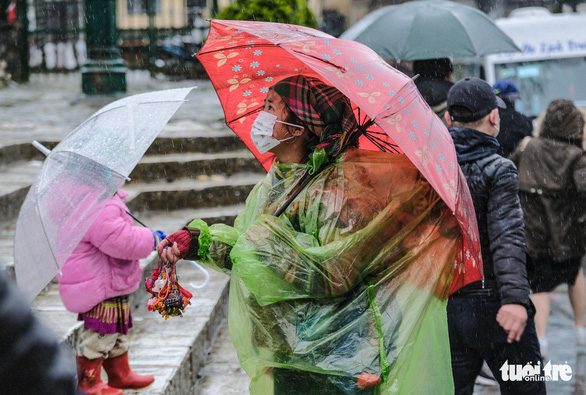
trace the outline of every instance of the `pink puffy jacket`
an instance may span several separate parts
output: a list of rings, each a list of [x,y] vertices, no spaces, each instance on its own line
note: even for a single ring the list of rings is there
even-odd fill
[[[79,313],[87,312],[96,305],[106,299],[131,293],[138,289],[142,273],[138,259],[147,257],[154,249],[154,238],[150,229],[134,225],[133,219],[126,213],[128,209],[122,201],[128,194],[123,191],[118,191],[116,195],[110,200],[89,229],[62,268],[62,275],[58,273],[59,290],[63,303],[68,310]]]

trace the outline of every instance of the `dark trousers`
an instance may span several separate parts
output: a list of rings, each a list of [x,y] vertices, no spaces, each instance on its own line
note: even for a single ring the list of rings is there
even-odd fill
[[[519,342],[507,343],[507,335],[495,319],[501,305],[500,300],[493,296],[464,296],[456,295],[449,298],[447,310],[453,375],[456,394],[472,394],[476,378],[481,370],[483,361],[487,362],[495,378],[499,382],[501,394],[546,394],[545,381],[503,381],[500,368],[507,360],[509,365],[524,365],[529,364],[536,367],[538,363],[543,367],[534,321],[534,309],[529,310],[527,325]]]

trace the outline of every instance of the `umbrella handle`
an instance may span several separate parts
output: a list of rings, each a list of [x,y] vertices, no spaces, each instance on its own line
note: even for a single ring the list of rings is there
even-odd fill
[[[35,148],[36,148],[42,153],[46,156],[48,156],[51,152],[52,151],[37,141],[33,139],[32,144]]]
[[[204,287],[208,284],[210,277],[210,276],[207,270],[200,265],[195,261],[190,260],[186,260],[186,262],[188,262],[192,264],[204,274],[205,278],[205,279],[202,284],[198,285],[192,282],[188,283],[191,287],[196,289],[200,289]]]

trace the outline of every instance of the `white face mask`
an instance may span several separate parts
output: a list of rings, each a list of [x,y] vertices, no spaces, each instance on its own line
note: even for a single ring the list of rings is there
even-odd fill
[[[251,130],[251,138],[258,151],[262,154],[267,152],[281,143],[296,138],[296,136],[292,136],[283,140],[279,140],[273,137],[273,129],[276,122],[303,129],[302,126],[289,123],[277,120],[276,116],[264,111],[261,111],[253,123]]]

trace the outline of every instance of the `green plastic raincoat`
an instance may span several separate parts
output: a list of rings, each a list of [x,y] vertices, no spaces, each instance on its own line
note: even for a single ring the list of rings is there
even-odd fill
[[[198,254],[207,265],[231,275],[229,307],[229,328],[241,365],[252,379],[250,390],[253,394],[291,393],[308,394],[368,394],[372,393],[447,394],[453,392],[446,313],[446,302],[461,231],[453,215],[411,162],[403,155],[351,149],[329,164],[299,195],[280,217],[271,215],[282,205],[306,170],[306,164],[273,164],[264,180],[257,184],[247,199],[245,210],[238,216],[233,227],[217,223],[209,227],[198,219],[188,226],[200,230]],[[359,378],[366,373],[381,377],[380,383],[366,387]]]

